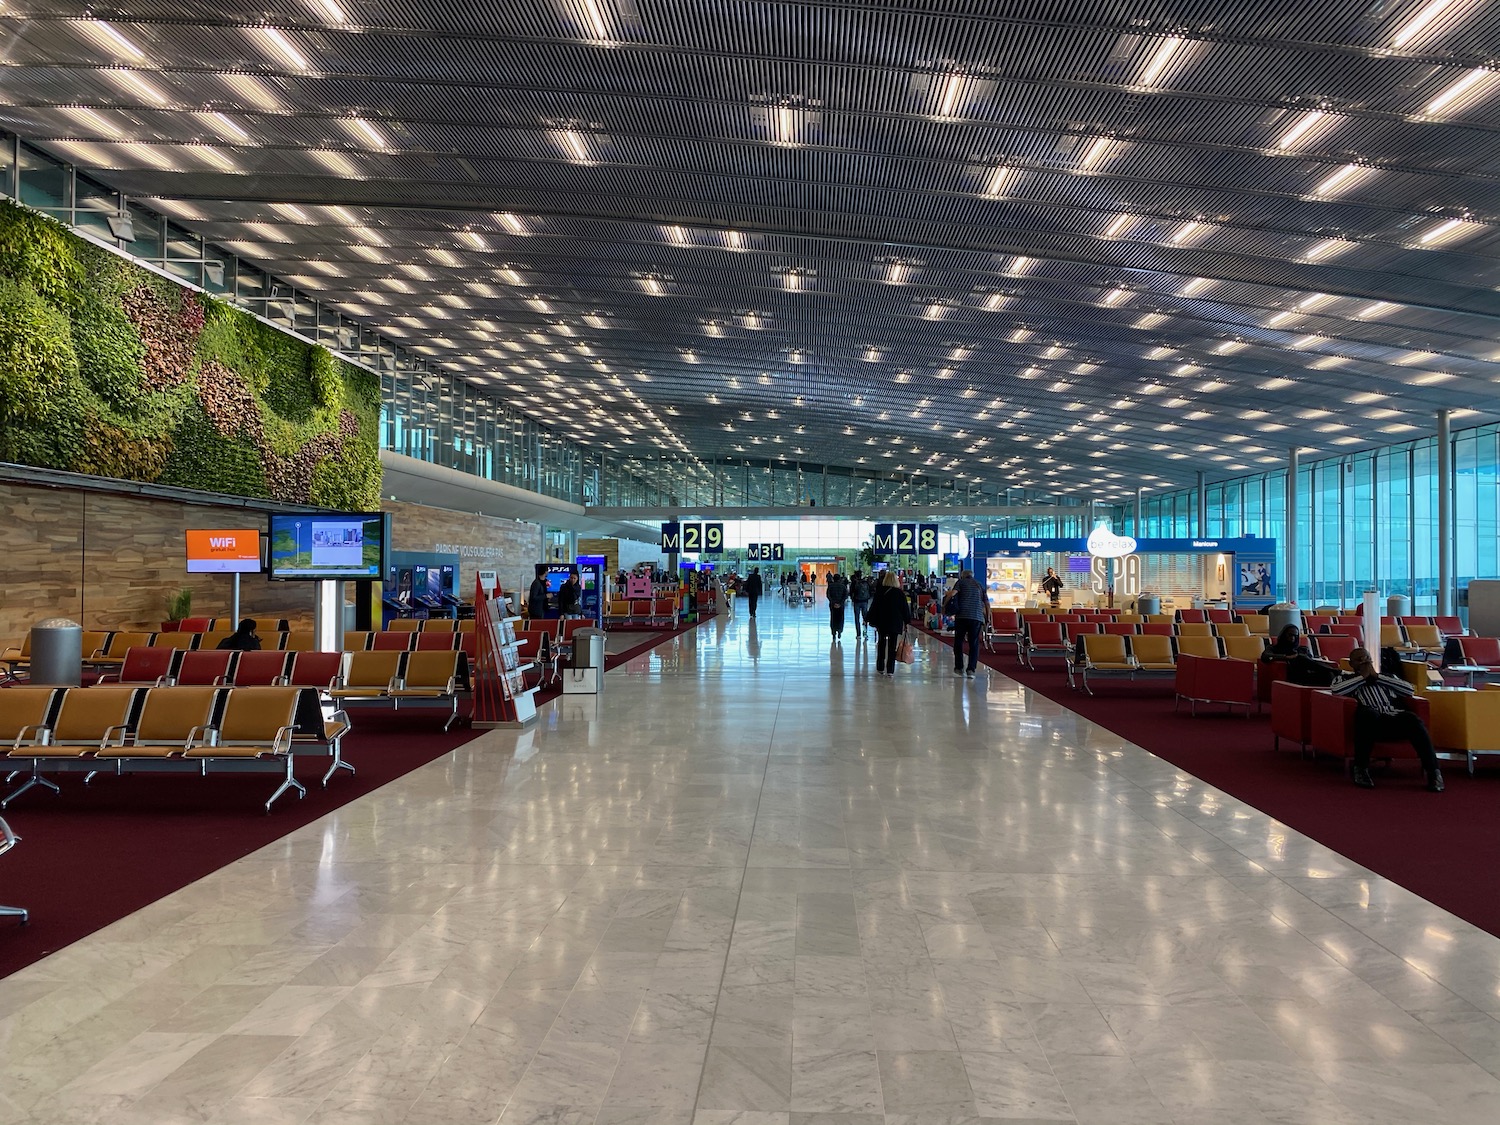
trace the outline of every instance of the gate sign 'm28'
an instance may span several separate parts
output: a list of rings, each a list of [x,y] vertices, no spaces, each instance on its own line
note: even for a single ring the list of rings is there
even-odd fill
[[[939,539],[939,524],[910,524],[878,523],[874,525],[873,548],[877,554],[931,555],[938,553]]]

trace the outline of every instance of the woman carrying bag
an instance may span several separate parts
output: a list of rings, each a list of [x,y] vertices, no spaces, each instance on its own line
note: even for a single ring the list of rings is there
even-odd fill
[[[893,570],[886,570],[877,587],[866,618],[877,632],[877,674],[894,675],[895,664],[899,662],[911,663],[910,643],[904,635],[911,618],[911,609],[898,575]],[[904,654],[898,651],[903,643],[909,650]]]

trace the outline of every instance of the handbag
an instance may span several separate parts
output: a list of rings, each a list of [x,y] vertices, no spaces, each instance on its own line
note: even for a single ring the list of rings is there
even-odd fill
[[[914,663],[915,657],[914,647],[904,631],[896,646],[895,655],[896,661],[906,664]]]

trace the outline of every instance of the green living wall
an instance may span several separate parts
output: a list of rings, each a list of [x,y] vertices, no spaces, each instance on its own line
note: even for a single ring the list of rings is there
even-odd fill
[[[381,474],[378,451],[379,383],[377,377],[208,296],[189,290],[82,239],[57,221],[0,200],[0,460],[139,481],[345,509],[378,510]]]

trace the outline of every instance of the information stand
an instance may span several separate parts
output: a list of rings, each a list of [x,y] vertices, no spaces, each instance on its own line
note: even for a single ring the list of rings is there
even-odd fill
[[[485,591],[482,581],[476,579],[475,611],[476,665],[474,671],[474,701],[472,725],[479,728],[522,727],[535,720],[534,688],[525,687],[525,674],[533,665],[519,654],[522,642],[515,637],[514,624],[519,618],[506,615],[506,600],[497,592],[493,598]]]

